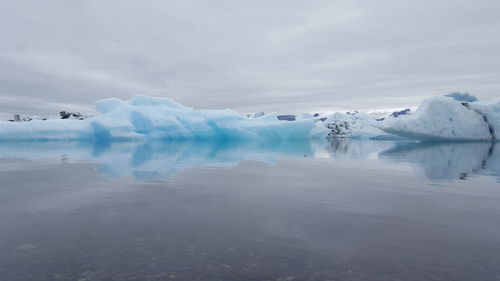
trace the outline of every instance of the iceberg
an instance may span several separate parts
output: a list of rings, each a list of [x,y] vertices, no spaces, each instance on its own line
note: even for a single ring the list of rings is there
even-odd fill
[[[435,97],[424,100],[417,110],[411,114],[400,116],[397,118],[387,119],[380,123],[378,127],[387,133],[392,134],[406,138],[424,141],[495,141],[497,138],[494,132],[500,132],[500,98],[489,102],[464,102],[462,97],[455,96],[449,96]]]
[[[365,139],[396,139],[397,137],[389,135],[377,127],[379,122],[366,113],[361,112],[347,113],[343,113],[337,112],[328,117],[324,122],[325,125],[329,130],[328,138],[342,138]]]
[[[167,98],[158,98],[141,95],[136,95],[132,99],[125,101],[115,98],[105,99],[96,101],[96,109],[100,114],[83,120],[36,120],[20,123],[14,122],[0,121],[0,141],[30,141],[79,140],[102,141],[145,140],[277,140],[323,138],[329,133],[321,122],[316,122],[312,115],[299,115],[294,122],[279,121],[275,114],[267,114],[253,118],[246,118],[233,110],[197,110],[187,107]]]
[[[376,119],[366,113],[356,112],[352,113],[336,113],[328,117],[324,122],[329,131],[328,137],[333,138],[392,140],[404,139],[424,141],[497,141],[496,132],[500,132],[500,98],[487,102],[479,101],[472,95],[465,93],[452,93],[444,96],[435,97],[424,100],[417,110],[413,112],[409,109],[394,112],[387,117]]]
[[[28,122],[14,122],[0,121],[0,141],[58,141],[63,140],[96,141],[201,140],[221,141],[228,140],[283,140],[325,138],[343,138],[389,140],[407,139],[425,141],[496,141],[500,126],[500,97],[488,102],[480,101],[470,94],[453,93],[445,96],[435,97],[424,100],[418,109],[414,112],[408,109],[397,111],[387,117],[376,119],[368,113],[336,113],[327,117],[321,114],[279,115],[272,113],[259,112],[243,115],[231,110],[197,110],[180,104],[168,98],[156,98],[143,95],[137,95],[126,101],[115,98],[99,100],[95,103],[98,115],[90,116],[66,112],[61,112],[61,117],[66,119],[32,120]]]

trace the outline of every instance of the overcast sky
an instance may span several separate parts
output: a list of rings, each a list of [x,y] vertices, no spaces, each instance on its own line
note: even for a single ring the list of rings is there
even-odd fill
[[[394,108],[417,105],[425,97],[455,91],[465,91],[484,99],[500,97],[500,0],[416,0],[318,1],[224,0],[134,1],[0,0],[0,117],[4,119],[15,113],[46,115],[56,115],[61,110],[91,111],[95,99],[110,97],[128,98],[137,93],[169,97],[188,106],[199,108],[231,108],[242,112],[271,111],[282,113],[306,111],[358,110]]]

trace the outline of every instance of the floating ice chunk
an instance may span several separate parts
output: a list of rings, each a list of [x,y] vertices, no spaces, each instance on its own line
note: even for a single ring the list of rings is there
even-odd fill
[[[499,101],[491,103],[473,103],[461,102],[449,97],[435,97],[424,100],[420,106],[413,114],[402,116],[392,119],[388,119],[382,122],[379,127],[386,132],[392,134],[411,139],[426,140],[447,140],[476,141],[489,140],[494,139],[494,128],[500,128],[499,120],[500,114]],[[490,124],[493,124],[493,128],[490,128]]]
[[[355,113],[341,113],[337,112],[324,121],[325,126],[329,129],[328,137],[339,138],[350,138],[363,139],[382,138],[389,137],[389,135],[383,131],[377,128],[378,122],[369,115],[365,113],[353,112]]]
[[[93,140],[98,141],[121,140],[168,139],[172,140],[187,139],[191,140],[196,139],[224,140],[249,139],[269,140],[286,139],[306,139],[316,137],[326,137],[327,131],[321,122],[316,123],[312,116],[299,118],[294,122],[284,122],[277,119],[275,115],[269,114],[256,118],[246,118],[231,110],[196,110],[182,105],[170,99],[164,98],[155,98],[142,95],[138,95],[127,101],[114,98],[96,101],[96,110],[101,114],[84,120],[60,120],[34,121],[26,123],[0,122],[0,140]]]
[[[287,121],[295,121],[296,119],[296,115],[288,114],[286,115],[279,115],[276,117],[280,120]]]

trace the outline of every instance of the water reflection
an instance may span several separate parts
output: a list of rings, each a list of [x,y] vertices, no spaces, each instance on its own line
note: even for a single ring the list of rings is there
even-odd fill
[[[122,177],[131,176],[139,180],[164,179],[194,167],[234,167],[243,161],[250,160],[273,163],[284,156],[316,158],[339,160],[347,159],[374,160],[382,164],[411,164],[417,173],[432,180],[451,180],[466,179],[472,175],[477,174],[497,177],[500,182],[500,152],[495,149],[495,144],[486,142],[470,143],[433,143],[345,140],[330,141],[258,142],[157,142],[137,143],[131,142],[99,143],[65,142],[25,143],[3,143],[0,147],[0,158],[46,159],[56,161],[90,161],[98,164],[98,172],[102,175],[113,177]]]
[[[500,176],[500,157],[499,152],[495,150],[495,143],[485,142],[462,143],[458,142],[452,143],[424,143],[415,142],[411,143],[397,143],[391,148],[379,154],[379,159],[402,163],[410,163],[418,167],[417,171],[421,171],[427,178],[435,180],[443,180],[466,179],[470,176],[476,174],[481,174],[495,176]]]
[[[337,159],[378,159],[378,155],[382,152],[391,148],[395,146],[395,142],[389,141],[365,141],[361,140],[341,139],[335,139],[328,142],[325,148],[328,154],[328,158]]]
[[[208,142],[158,142],[136,143],[132,142],[96,143],[75,142],[17,143],[2,143],[0,150],[0,158],[7,158],[43,159],[67,161],[90,161],[99,164],[98,172],[106,176],[117,177],[132,176],[137,179],[164,179],[190,168],[202,166],[207,167],[233,167],[246,160],[252,160],[270,163],[275,162],[278,157],[285,156],[310,157],[314,155],[312,143],[308,141],[284,142]]]
[[[382,163],[389,163],[410,164],[415,167],[416,173],[432,180],[451,180],[466,179],[472,175],[477,174],[498,177],[500,182],[500,152],[495,149],[495,142],[450,142],[446,143],[442,142],[433,143],[429,142],[407,142],[403,141],[395,142],[373,141],[363,141],[344,139],[338,140],[330,141],[326,148],[330,158],[339,159],[377,159]]]

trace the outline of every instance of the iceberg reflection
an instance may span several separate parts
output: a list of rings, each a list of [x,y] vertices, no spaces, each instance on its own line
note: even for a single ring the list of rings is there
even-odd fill
[[[470,176],[476,174],[497,177],[500,182],[500,151],[495,148],[495,142],[425,142],[403,141],[369,141],[346,139],[332,139],[325,148],[329,158],[338,159],[375,159],[383,163],[411,164],[414,168],[415,172],[431,180],[453,180],[466,179]]]
[[[341,138],[339,139],[330,139],[326,148],[324,149],[329,153],[329,158],[338,159],[378,159],[379,153],[391,148],[394,146],[395,142],[391,141],[380,141],[364,140],[360,140],[345,138]]]
[[[466,179],[470,176],[475,174],[479,174],[500,177],[500,153],[496,151],[494,142],[459,142],[445,143],[413,142],[411,143],[397,143],[391,148],[379,154],[379,159],[384,160],[389,160],[393,162],[414,164],[427,178],[434,180],[443,180]]]
[[[307,157],[315,155],[311,141],[275,142],[245,142],[237,141],[215,142],[202,141],[184,142],[152,142],[100,142],[96,143],[88,142],[27,142],[19,143],[3,142],[0,148],[0,158],[13,158],[36,159],[63,161],[89,161],[99,164],[98,171],[102,175],[114,177],[122,177],[131,176],[138,179],[162,179],[170,177],[187,169],[200,166],[209,167],[230,167],[237,166],[241,161],[252,160],[273,163],[279,156],[290,156]]]
[[[86,161],[97,164],[97,172],[103,176],[116,177],[133,177],[140,180],[165,179],[194,167],[234,167],[243,161],[249,160],[272,163],[285,156],[300,158],[316,158],[328,161],[358,160],[362,161],[369,160],[368,165],[391,164],[411,164],[418,174],[432,180],[452,180],[465,179],[474,174],[496,177],[500,182],[500,152],[495,149],[495,143],[484,142],[452,143],[405,142],[399,141],[369,141],[345,139],[336,140],[298,141],[270,141],[254,142],[235,141],[215,142],[205,141],[135,142],[2,142],[0,146],[0,159],[12,158],[37,159],[48,161]],[[352,170],[356,169],[358,164],[351,162],[342,162],[342,165],[352,165]]]

